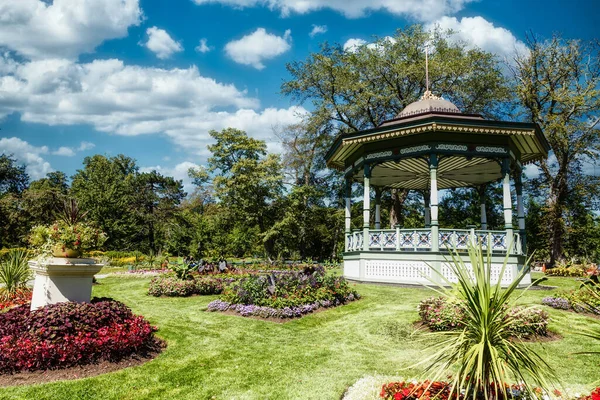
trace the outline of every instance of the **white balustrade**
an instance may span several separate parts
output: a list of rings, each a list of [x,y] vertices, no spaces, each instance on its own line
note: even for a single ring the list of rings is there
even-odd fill
[[[397,229],[369,229],[366,240],[362,230],[357,230],[346,234],[347,251],[362,251],[365,239],[369,244],[369,250],[390,251],[431,251],[432,245],[432,233],[430,229]],[[492,252],[505,253],[509,250],[511,254],[519,255],[523,254],[521,238],[519,232],[514,232],[513,243],[508,243],[507,238],[507,232],[503,230],[446,229],[439,229],[439,250],[467,250],[470,245],[478,245],[487,250],[490,245]]]

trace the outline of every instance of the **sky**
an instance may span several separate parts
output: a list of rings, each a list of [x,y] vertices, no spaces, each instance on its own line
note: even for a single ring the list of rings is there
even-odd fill
[[[286,63],[304,60],[324,42],[337,43],[347,48],[393,34],[398,29],[420,22],[429,29],[437,25],[454,30],[456,36],[470,44],[509,58],[516,51],[523,50],[528,32],[547,39],[557,32],[565,38],[589,40],[598,38],[597,18],[600,13],[600,0],[173,0],[0,0],[0,153],[10,154],[25,166],[32,180],[44,177],[48,172],[59,170],[70,176],[83,167],[83,158],[96,154],[111,156],[122,154],[134,158],[142,171],[155,170],[184,181],[186,190],[191,190],[187,169],[207,163],[210,130],[234,127],[266,142],[272,152],[280,150],[274,129],[298,121],[311,105],[295,103],[280,93],[281,83],[291,78],[286,69]]]

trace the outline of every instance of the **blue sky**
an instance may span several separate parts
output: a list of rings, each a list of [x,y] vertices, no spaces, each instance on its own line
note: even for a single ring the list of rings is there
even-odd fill
[[[557,32],[566,38],[593,39],[598,37],[597,21],[600,8],[598,0],[535,0],[328,0],[137,0],[0,0],[0,153],[12,154],[25,165],[32,179],[36,179],[55,169],[71,175],[82,166],[83,157],[95,154],[115,155],[121,153],[133,157],[144,170],[153,168],[179,179],[185,179],[187,168],[207,162],[208,130],[233,126],[247,131],[250,135],[267,141],[271,150],[279,150],[273,127],[294,123],[306,109],[279,94],[281,82],[289,78],[284,65],[295,60],[303,60],[323,42],[347,44],[368,42],[375,36],[393,35],[396,29],[415,23],[455,29],[459,38],[504,57],[510,57],[516,49],[522,49],[526,33],[531,32],[546,38]]]

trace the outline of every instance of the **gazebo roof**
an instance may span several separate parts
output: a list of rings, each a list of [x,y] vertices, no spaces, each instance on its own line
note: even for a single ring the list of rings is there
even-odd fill
[[[376,128],[339,135],[326,155],[327,166],[345,171],[346,175],[357,181],[362,181],[361,166],[367,163],[373,165],[371,182],[373,186],[418,189],[428,189],[429,180],[428,154],[433,153],[439,154],[438,184],[440,189],[477,185],[493,181],[501,177],[499,158],[509,158],[521,166],[547,157],[550,147],[538,124],[488,120],[477,114],[464,114],[452,103],[427,92],[419,101],[409,104],[396,118],[386,121]]]

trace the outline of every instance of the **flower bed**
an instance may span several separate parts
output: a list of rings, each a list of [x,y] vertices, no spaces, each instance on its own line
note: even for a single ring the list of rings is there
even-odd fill
[[[590,290],[584,288],[576,290],[558,292],[542,299],[542,304],[556,309],[569,310],[581,313],[582,312],[591,312],[600,316],[600,298],[592,294]]]
[[[28,304],[14,308],[0,315],[0,374],[11,373],[26,370],[34,370],[55,369],[87,364],[100,360],[117,361],[133,354],[144,355],[156,351],[160,348],[160,341],[154,337],[155,327],[151,326],[143,317],[134,315],[128,307],[121,303],[110,299],[93,299],[91,303],[80,303],[70,302],[51,305],[30,312]]]
[[[225,285],[220,299],[209,303],[208,311],[232,311],[237,312],[244,316],[257,316],[265,318],[291,318],[298,317],[321,308],[333,307],[360,298],[359,294],[350,288],[344,277],[328,276],[322,266],[298,271],[280,271],[262,275],[251,275],[239,280],[231,282]]]
[[[569,277],[586,277],[587,275],[585,268],[579,267],[554,267],[556,268],[546,269],[544,273],[548,276]]]
[[[427,325],[431,330],[438,331],[444,331],[463,328],[464,314],[460,303],[450,303],[442,297],[433,297],[421,301],[418,307],[419,315],[423,323]],[[516,307],[508,311],[507,316],[515,322],[511,324],[511,335],[519,337],[528,337],[533,335],[542,336],[546,336],[548,333],[547,329],[549,316],[545,311],[537,308],[526,308]]]
[[[383,385],[380,393],[380,397],[386,400],[427,400],[434,399],[439,400],[458,399],[462,400],[468,398],[463,395],[451,394],[451,383],[440,381],[409,382],[401,381],[399,382],[391,382]],[[556,389],[551,393],[545,393],[539,388],[532,388],[530,394],[525,385],[521,384],[514,384],[506,387],[507,398],[499,392],[497,397],[492,396],[490,400],[510,399],[515,400],[561,399],[565,400],[570,399]],[[572,398],[574,400],[600,400],[600,386],[591,392],[591,394]],[[475,399],[484,399],[484,395],[482,394]]]
[[[5,299],[0,299],[0,312],[20,305],[26,304],[30,302],[32,297],[32,290],[28,288],[24,289],[18,289],[15,293],[10,295]]]

